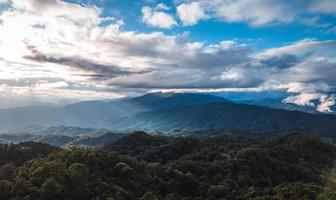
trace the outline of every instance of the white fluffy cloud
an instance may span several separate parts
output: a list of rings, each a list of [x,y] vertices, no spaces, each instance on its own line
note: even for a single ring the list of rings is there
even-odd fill
[[[308,106],[315,107],[317,111],[324,113],[330,113],[335,112],[330,108],[335,105],[336,105],[336,96],[333,94],[330,95],[321,93],[308,93],[304,92],[297,95],[294,95],[290,96],[283,100],[284,103],[291,103],[296,104],[302,106]]]
[[[163,3],[159,3],[159,4],[155,6],[155,10],[157,11],[164,10],[170,10],[170,7],[169,7]]]
[[[245,22],[252,26],[262,26],[271,24],[288,23],[296,21],[305,21],[311,19],[308,15],[320,14],[335,15],[336,11],[336,5],[334,1],[326,0],[315,1],[317,0],[296,1],[286,0],[281,1],[273,0],[201,0],[191,0],[193,1],[182,0],[182,3],[178,4],[177,9],[181,6],[185,10],[192,5],[202,5],[199,9],[203,11],[199,12],[203,15],[207,15],[211,18],[218,19],[231,23],[236,22]],[[191,20],[196,18],[189,16],[181,16],[194,23],[189,24],[195,24],[198,20]]]
[[[253,1],[243,0],[236,1],[213,1],[211,4],[209,0],[210,8],[214,10],[214,15],[220,18],[222,18],[226,21],[231,22],[247,22],[253,26],[258,26],[271,23],[278,23],[276,22],[285,23],[291,21],[294,17],[292,13],[285,12],[288,10],[286,5],[281,3],[281,1],[269,0],[257,0]]]
[[[163,5],[156,7],[156,9],[152,9],[152,8],[147,6],[143,7],[141,11],[142,13],[142,18],[143,22],[151,26],[162,28],[171,28],[177,24],[173,16],[160,10],[168,8]]]
[[[188,4],[184,3],[178,6],[177,9],[177,13],[179,17],[183,24],[184,25],[192,25],[197,24],[198,21],[204,19],[205,19],[208,17],[205,13],[202,6],[199,2],[195,2]]]
[[[330,108],[335,105],[336,105],[336,96],[334,95],[329,96],[325,95],[323,95],[322,97],[321,95],[320,101],[321,103],[317,106],[317,110],[324,113],[330,113],[335,112]]]
[[[319,99],[321,96],[321,94],[315,93],[301,93],[301,94],[294,96],[290,96],[282,101],[285,103],[291,103],[296,104],[302,106],[308,106],[315,107],[315,105],[312,101],[312,100]]]

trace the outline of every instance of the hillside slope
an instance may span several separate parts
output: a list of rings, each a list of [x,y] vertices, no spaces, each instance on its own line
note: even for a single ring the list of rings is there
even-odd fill
[[[35,143],[28,145],[20,144],[11,148],[4,146],[1,150],[2,155],[13,155],[7,159],[3,159],[6,165],[0,166],[0,199],[49,199],[62,200],[120,199],[131,200],[135,199],[146,200],[204,199],[211,200],[223,199],[238,200],[248,199],[255,200],[295,200],[336,199],[336,190],[329,184],[336,156],[336,150],[334,146],[322,142],[316,138],[306,134],[290,134],[271,140],[261,140],[220,135],[211,135],[199,137],[171,137],[153,136],[142,132],[138,132],[120,140],[107,145],[102,149],[79,149],[47,150],[51,147]],[[38,156],[34,152],[40,149],[51,154]],[[8,163],[18,158],[24,158],[16,166]]]
[[[335,138],[336,126],[336,116],[332,115],[315,115],[302,112],[282,110],[243,104],[225,103],[213,103],[209,104],[192,106],[141,113],[123,119],[118,121],[110,121],[110,123],[106,123],[106,128],[115,129],[119,129],[159,131],[189,131],[235,129],[251,131],[268,134],[280,133],[292,131],[308,132],[326,137],[330,137]]]
[[[227,102],[227,99],[204,94],[162,93],[151,93],[130,99],[126,99],[106,101],[85,101],[58,107],[38,106],[22,107],[0,110],[0,130],[8,130],[24,128],[25,127],[37,125],[46,127],[57,126],[69,126],[88,127],[99,128],[102,123],[103,125],[105,120],[115,120],[141,112],[180,107],[191,105],[199,105],[214,102]]]

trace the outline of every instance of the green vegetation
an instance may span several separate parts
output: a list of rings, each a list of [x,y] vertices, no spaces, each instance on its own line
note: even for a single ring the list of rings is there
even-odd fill
[[[27,154],[11,153],[8,146],[3,145],[1,153],[4,159],[0,168],[0,199],[99,199],[133,199],[150,200],[163,199],[167,200],[194,199],[220,199],[293,200],[336,199],[336,194],[331,187],[327,187],[332,166],[336,157],[336,147],[323,143],[314,137],[303,134],[294,134],[286,135],[274,140],[267,140],[231,137],[222,135],[191,137],[178,137],[172,138],[161,136],[152,136],[142,132],[138,132],[123,138],[100,149],[65,149],[61,150],[39,143],[30,143],[30,148],[19,148],[23,144],[12,145],[11,149],[28,150]],[[36,150],[40,151],[40,155],[34,154]],[[20,155],[11,157],[5,155]]]
[[[15,144],[0,144],[0,165],[9,164],[21,165],[25,163],[27,161],[35,158],[44,157],[51,153],[52,152],[59,150],[59,148],[51,146],[47,144],[31,142],[21,142],[23,143]]]

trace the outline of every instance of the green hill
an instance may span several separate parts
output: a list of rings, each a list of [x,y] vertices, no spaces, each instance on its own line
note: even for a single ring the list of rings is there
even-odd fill
[[[136,199],[157,200],[194,199],[199,200],[204,199],[215,200],[220,199],[241,200],[245,199],[266,200],[272,199],[277,200],[328,199],[332,200],[336,198],[334,180],[335,174],[333,169],[336,156],[336,148],[332,145],[323,143],[318,139],[308,134],[288,134],[272,140],[216,135],[185,137],[152,136],[142,132],[137,132],[107,145],[102,149],[68,149],[58,150],[42,144],[34,143],[19,144],[15,146],[2,145],[2,164],[0,168],[0,199],[63,199],[80,200],[103,199],[120,199],[131,200]],[[42,155],[36,152],[44,152]]]

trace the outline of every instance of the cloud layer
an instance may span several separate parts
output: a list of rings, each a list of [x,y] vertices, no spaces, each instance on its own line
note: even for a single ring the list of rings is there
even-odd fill
[[[154,90],[199,91],[228,91],[237,90],[242,91],[285,90],[294,94],[284,101],[304,105],[315,106],[319,111],[328,112],[335,102],[336,74],[336,41],[328,40],[305,39],[279,47],[258,51],[249,45],[233,40],[227,40],[214,44],[208,44],[202,41],[191,41],[186,34],[166,34],[162,32],[151,32],[147,33],[123,30],[124,22],[109,16],[102,17],[101,10],[97,7],[64,2],[59,0],[25,0],[12,0],[9,4],[10,8],[0,13],[0,51],[4,53],[0,54],[0,91],[7,96],[38,96],[54,98],[60,96],[79,99],[102,98],[112,98]],[[272,23],[287,23],[297,17],[296,12],[287,14],[287,18],[278,18],[286,10],[280,1],[257,1],[253,5],[248,1],[218,1],[194,1],[190,3],[184,2],[177,7],[178,16],[184,25],[191,25],[210,17],[217,17],[229,22],[246,21],[254,26]],[[172,8],[160,3],[156,8],[142,7],[142,21],[152,26],[167,28],[178,25],[173,17],[165,12]],[[329,5],[327,0],[315,7],[313,0],[303,8],[307,12],[334,13],[333,5]],[[272,12],[261,12],[269,7],[269,2],[274,3]],[[312,100],[318,100],[318,104],[314,104]],[[247,8],[249,12],[242,11]]]

